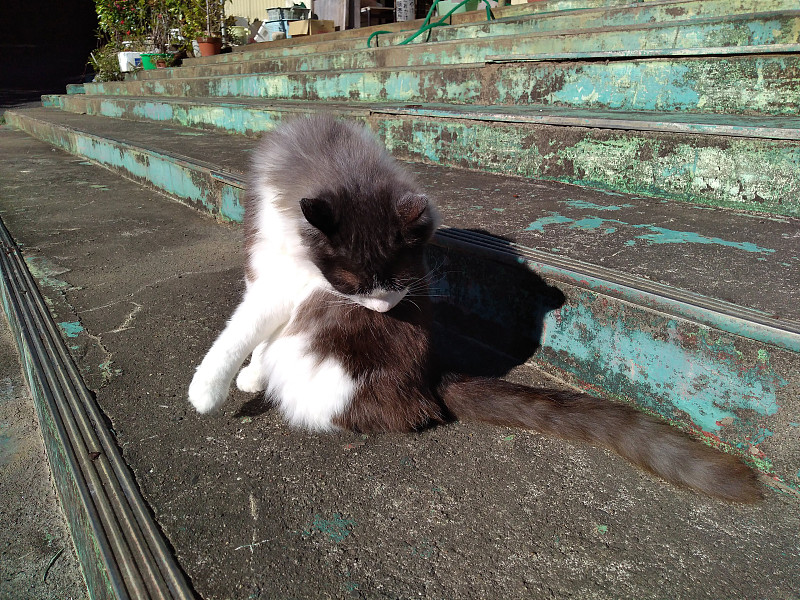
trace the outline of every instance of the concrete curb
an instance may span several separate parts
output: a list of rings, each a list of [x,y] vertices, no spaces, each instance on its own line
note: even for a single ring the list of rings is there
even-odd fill
[[[0,291],[3,307],[17,342],[27,381],[32,393],[55,484],[76,548],[90,596],[98,599],[153,598],[193,599],[194,594],[143,499],[94,398],[84,384],[62,340],[20,252],[0,220]]]

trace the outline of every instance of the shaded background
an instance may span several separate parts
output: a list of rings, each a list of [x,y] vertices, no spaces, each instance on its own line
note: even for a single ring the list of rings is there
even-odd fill
[[[95,48],[97,22],[93,0],[1,0],[0,5],[0,30],[3,34],[0,38],[0,105],[7,106],[37,100],[42,93],[63,93],[68,83],[82,83],[89,70],[86,64],[89,53]]]

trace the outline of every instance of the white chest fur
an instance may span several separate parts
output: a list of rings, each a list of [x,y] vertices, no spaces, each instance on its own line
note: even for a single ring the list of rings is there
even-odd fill
[[[358,387],[357,383],[334,358],[319,359],[310,350],[307,335],[279,336],[267,349],[262,359],[262,373],[268,383],[267,393],[277,400],[279,409],[290,424],[316,430],[328,430],[337,429],[332,420],[344,411],[350,403]]]

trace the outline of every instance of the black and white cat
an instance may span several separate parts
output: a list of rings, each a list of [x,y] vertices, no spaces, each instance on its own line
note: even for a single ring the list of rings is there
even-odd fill
[[[236,377],[237,388],[250,393],[266,391],[290,424],[322,431],[346,429],[361,432],[413,431],[462,418],[525,428],[572,440],[607,446],[640,467],[671,482],[734,501],[756,501],[761,495],[753,472],[737,458],[709,448],[669,426],[631,408],[582,394],[531,388],[498,380],[439,373],[431,358],[431,314],[423,252],[440,221],[436,208],[414,181],[364,128],[325,117],[298,119],[267,134],[254,155],[245,218],[247,288],[242,301],[196,371],[189,388],[189,400],[200,413],[210,412],[225,402],[233,376],[252,352],[252,358]]]

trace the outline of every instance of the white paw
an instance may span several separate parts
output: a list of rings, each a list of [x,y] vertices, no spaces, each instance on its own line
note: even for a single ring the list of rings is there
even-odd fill
[[[266,385],[264,379],[259,369],[257,368],[251,364],[241,370],[236,379],[236,385],[239,390],[249,393],[256,393],[266,390]]]
[[[229,387],[229,383],[219,381],[207,376],[199,369],[198,369],[193,378],[188,390],[188,396],[190,402],[198,412],[203,414],[211,412],[223,404],[227,397]]]

